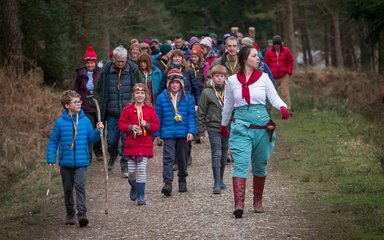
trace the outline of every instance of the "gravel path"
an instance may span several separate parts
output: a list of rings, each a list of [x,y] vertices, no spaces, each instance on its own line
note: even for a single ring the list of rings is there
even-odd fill
[[[253,195],[252,191],[251,178],[248,178],[245,207],[245,213],[242,219],[235,219],[232,214],[233,206],[233,196],[231,180],[232,165],[227,165],[225,176],[226,183],[230,186],[220,195],[211,195],[213,183],[210,159],[209,143],[193,145],[193,164],[189,167],[188,188],[188,193],[178,193],[177,178],[175,179],[172,196],[167,198],[161,194],[162,183],[162,172],[161,147],[155,147],[155,158],[151,159],[148,166],[148,180],[146,188],[146,206],[138,206],[129,200],[128,194],[129,190],[127,180],[120,177],[119,164],[117,163],[110,175],[110,207],[108,216],[104,214],[104,175],[101,162],[96,162],[89,168],[87,200],[88,204],[88,216],[90,223],[85,229],[77,226],[64,226],[65,215],[63,203],[57,203],[60,212],[41,217],[48,223],[44,229],[32,229],[29,235],[30,239],[319,239],[311,224],[305,217],[305,211],[299,211],[295,198],[301,191],[294,187],[288,176],[284,176],[281,169],[276,168],[276,161],[281,161],[286,154],[284,142],[278,142],[270,163],[264,197],[264,207],[266,212],[262,214],[253,214],[252,199]]]

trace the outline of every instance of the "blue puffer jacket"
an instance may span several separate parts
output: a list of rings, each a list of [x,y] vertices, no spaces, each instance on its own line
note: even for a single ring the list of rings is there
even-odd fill
[[[60,167],[67,167],[71,168],[86,167],[89,165],[89,157],[88,144],[96,142],[100,139],[99,132],[97,129],[93,129],[91,122],[84,114],[82,109],[78,115],[79,118],[77,134],[74,146],[72,150],[70,150],[73,139],[74,133],[71,117],[65,109],[62,115],[55,123],[48,142],[47,153],[46,155],[48,164],[56,164],[56,158],[57,150],[59,147],[59,152],[58,159]],[[76,115],[72,115],[74,121],[76,124]]]
[[[182,117],[182,122],[175,121],[175,116],[168,90],[166,89],[156,98],[156,112],[159,119],[160,124],[160,128],[158,132],[154,134],[155,137],[159,135],[161,139],[186,138],[188,133],[195,135],[196,133],[196,114],[194,108],[194,98],[188,93],[186,94],[187,98],[187,103],[184,95],[181,91],[182,96],[178,105],[178,110]]]

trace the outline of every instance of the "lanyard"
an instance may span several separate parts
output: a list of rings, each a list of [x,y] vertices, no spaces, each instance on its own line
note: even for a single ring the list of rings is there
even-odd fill
[[[74,130],[74,134],[72,143],[70,149],[71,151],[74,148],[75,142],[77,136],[78,124],[79,117],[78,116],[78,112],[76,115],[76,125],[75,123],[72,116],[71,117],[72,123]]]
[[[120,91],[120,80],[122,72],[122,69],[119,69],[118,78],[118,84],[117,87],[119,93]]]
[[[235,70],[238,62],[238,58],[236,58],[236,60],[233,66],[233,68],[231,65],[229,61],[228,57],[227,55],[227,60],[229,68],[230,68],[232,76],[234,73],[235,75]]]
[[[164,65],[162,66],[167,67],[167,65],[162,61],[164,60],[160,60],[160,62]]]
[[[171,98],[172,104],[175,110],[175,114],[178,114],[177,101],[178,93],[174,94],[171,92],[170,91],[171,95]]]
[[[198,77],[197,76],[197,72],[200,70],[196,70],[194,65],[192,62],[191,66],[192,64],[192,68],[194,72],[194,73],[196,80]]]
[[[141,126],[141,121],[145,119],[144,118],[142,108],[140,109],[136,107],[137,111],[138,121],[138,125],[142,128],[143,134],[145,137],[146,135],[146,131],[145,126]]]
[[[213,89],[218,100],[221,107],[222,108],[223,108],[224,102],[225,88],[223,89],[221,93],[220,92],[216,90],[214,83],[213,84]]]

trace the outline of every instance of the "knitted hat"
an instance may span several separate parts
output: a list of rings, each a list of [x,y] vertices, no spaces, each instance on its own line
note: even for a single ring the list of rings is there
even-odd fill
[[[84,55],[83,63],[84,62],[85,63],[89,61],[92,61],[96,63],[97,61],[97,55],[93,47],[94,46],[88,46],[88,47]]]
[[[170,52],[172,48],[173,47],[169,44],[160,44],[160,52],[162,56],[163,54],[163,56]]]
[[[207,37],[203,38],[200,42],[200,44],[210,48],[212,48],[212,39],[210,37]]]
[[[150,49],[149,43],[148,45],[146,42],[143,42],[141,43],[140,44],[141,49],[146,48],[146,49]]]
[[[227,70],[224,66],[219,64],[220,65],[216,65],[212,68],[211,73],[211,75],[212,79],[214,75],[217,74],[224,74],[222,75],[227,76]]]
[[[253,44],[256,42],[250,37],[246,37],[241,40],[241,44],[246,46],[249,47],[253,47]]]
[[[154,42],[156,42],[158,45],[159,41],[158,39],[153,39],[150,41],[150,45]]]
[[[214,33],[212,33],[208,36],[211,37],[213,39],[217,40],[217,35]]]
[[[191,46],[192,48],[194,44],[199,44],[200,42],[200,41],[197,37],[193,36],[192,36],[189,41],[190,48]]]
[[[282,45],[282,40],[280,36],[279,35],[275,35],[272,39],[273,43],[273,45]]]
[[[149,46],[151,42],[149,39],[144,39],[143,42],[144,43],[148,44]]]
[[[134,43],[132,43],[130,47],[130,51],[134,48],[139,48],[139,49],[141,53],[141,47],[140,43],[136,42]]]
[[[167,85],[169,88],[171,81],[177,80],[175,81],[179,81],[183,89],[184,87],[184,78],[182,73],[178,68],[174,68],[170,70],[169,70],[167,74]]]
[[[201,59],[205,58],[203,56],[203,55],[201,47],[199,45],[195,45],[195,47],[194,45],[190,53],[190,56],[195,55],[196,55]]]

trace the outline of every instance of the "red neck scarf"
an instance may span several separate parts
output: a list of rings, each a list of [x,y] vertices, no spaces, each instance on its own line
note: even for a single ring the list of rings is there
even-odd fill
[[[250,106],[250,92],[248,86],[254,83],[261,77],[262,73],[256,69],[254,69],[247,83],[244,71],[241,71],[237,73],[237,77],[238,81],[242,84],[242,97]]]

